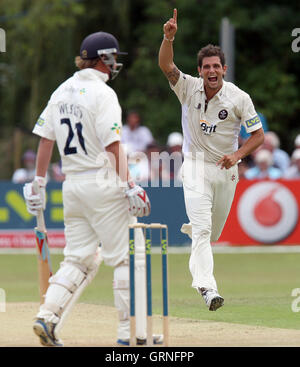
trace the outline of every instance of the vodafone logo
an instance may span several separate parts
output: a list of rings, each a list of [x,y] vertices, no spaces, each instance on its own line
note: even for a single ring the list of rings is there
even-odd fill
[[[239,221],[242,228],[249,237],[259,242],[268,243],[274,243],[283,240],[293,232],[298,220],[298,207],[296,199],[289,189],[277,182],[261,182],[253,185],[243,193],[238,204],[237,211]]]

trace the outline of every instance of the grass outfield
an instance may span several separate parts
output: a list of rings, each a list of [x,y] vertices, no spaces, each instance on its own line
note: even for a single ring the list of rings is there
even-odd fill
[[[270,254],[265,253],[261,254],[214,254],[215,264],[215,273],[220,293],[225,299],[225,305],[216,312],[209,312],[202,299],[191,286],[191,278],[188,268],[189,254],[169,254],[169,307],[171,316],[201,320],[211,320],[252,325],[293,329],[300,329],[299,314],[292,311],[292,302],[296,300],[291,294],[293,289],[300,288],[300,253],[292,253]],[[0,287],[6,291],[6,302],[39,302],[37,283],[37,265],[35,255],[11,255],[0,255]],[[80,298],[80,302],[100,304],[113,306],[112,280],[113,269],[102,264],[96,278]],[[160,255],[152,255],[153,293],[153,313],[161,313],[161,276]],[[63,259],[61,255],[52,255],[52,260],[54,271],[58,270],[59,262]]]

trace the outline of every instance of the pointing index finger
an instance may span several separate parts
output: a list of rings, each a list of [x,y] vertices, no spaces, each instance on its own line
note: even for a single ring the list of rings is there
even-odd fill
[[[173,12],[173,18],[175,23],[177,23],[177,9],[175,8]]]

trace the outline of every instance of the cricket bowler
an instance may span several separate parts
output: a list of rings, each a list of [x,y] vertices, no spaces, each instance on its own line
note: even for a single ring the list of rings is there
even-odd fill
[[[171,88],[175,93],[182,105],[182,126],[184,138],[183,148],[184,160],[182,171],[183,186],[186,210],[190,223],[182,225],[182,232],[189,234],[192,240],[192,245],[189,266],[192,277],[192,285],[203,297],[210,311],[215,311],[224,304],[224,299],[219,295],[217,285],[213,273],[213,256],[210,242],[218,241],[230,210],[238,180],[238,162],[253,151],[263,143],[264,135],[261,122],[249,95],[232,83],[223,80],[227,68],[223,52],[218,46],[208,45],[200,50],[198,54],[198,69],[199,77],[193,77],[180,71],[174,63],[173,59],[174,53],[173,44],[177,30],[177,9],[174,9],[173,16],[163,26],[164,37],[159,52],[159,66],[169,81]],[[241,124],[245,126],[247,132],[251,134],[248,140],[238,149],[238,140]]]

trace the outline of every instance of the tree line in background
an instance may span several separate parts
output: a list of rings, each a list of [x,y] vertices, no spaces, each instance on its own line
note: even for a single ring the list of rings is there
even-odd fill
[[[127,51],[129,55],[121,57],[124,67],[119,77],[109,84],[117,91],[124,115],[123,123],[128,110],[139,110],[144,124],[148,126],[159,143],[164,144],[169,133],[181,129],[181,114],[180,105],[158,66],[158,53],[163,33],[163,23],[171,16],[174,6],[178,9],[178,30],[174,44],[175,62],[179,69],[191,75],[197,75],[196,55],[199,49],[208,43],[219,44],[220,25],[222,17],[228,17],[235,28],[235,83],[251,95],[256,107],[267,119],[269,127],[279,134],[284,149],[291,153],[294,137],[299,133],[300,113],[300,53],[294,53],[291,48],[293,28],[300,28],[300,1],[249,1],[219,0],[212,2],[208,0],[109,0],[1,0],[0,15],[0,27],[6,31],[6,53],[0,54],[0,119],[2,131],[1,167],[0,178],[10,178],[17,161],[4,156],[7,149],[15,149],[20,156],[22,150],[29,147],[36,149],[37,140],[29,135],[39,115],[56,87],[75,72],[74,57],[78,54],[81,41],[88,34],[102,30],[114,34],[119,41],[121,50]],[[22,144],[18,149],[12,144],[6,144],[17,129],[27,136],[23,139],[14,138],[15,144]]]

